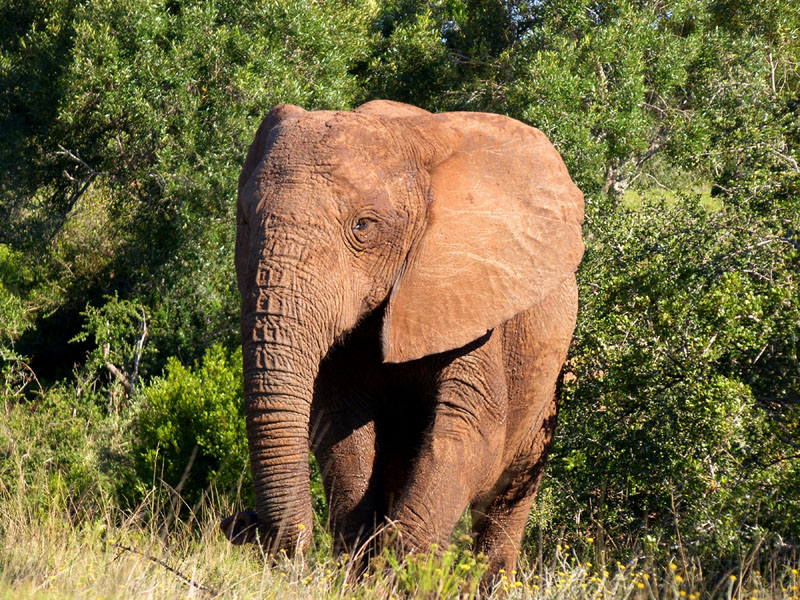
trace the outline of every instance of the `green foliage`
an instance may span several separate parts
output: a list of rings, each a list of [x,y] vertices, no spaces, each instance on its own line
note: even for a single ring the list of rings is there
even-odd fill
[[[713,556],[734,556],[743,540],[767,529],[800,540],[796,449],[792,443],[800,418],[797,405],[800,373],[797,345],[800,335],[800,296],[797,292],[800,257],[797,248],[798,215],[784,215],[765,222],[733,207],[710,213],[690,195],[668,206],[661,202],[646,203],[636,210],[606,211],[603,222],[589,224],[596,234],[581,272],[583,310],[570,367],[578,378],[568,386],[551,474],[558,523],[572,516],[582,523],[597,523],[618,540],[640,527],[663,536],[672,533],[678,515],[684,541]]]
[[[17,290],[23,285],[30,276],[20,264],[19,254],[7,245],[0,244],[0,348],[11,347],[19,336],[32,325],[29,313],[26,309],[25,305]]]
[[[142,357],[146,355],[147,321],[144,307],[137,303],[119,299],[116,295],[105,298],[105,303],[99,308],[88,306],[82,314],[86,321],[82,332],[73,338],[70,342],[81,342],[93,338],[95,347],[89,354],[82,370],[83,377],[96,383],[107,370],[112,378],[110,382],[121,384],[128,396],[139,382],[139,368]],[[110,406],[115,409],[117,392],[109,387]]]
[[[442,44],[442,27],[447,15],[441,3],[422,3],[401,0],[384,3],[376,22],[376,42],[367,67],[362,74],[367,87],[363,100],[375,98],[386,98],[418,105],[428,109],[445,105],[448,92],[459,81],[456,66],[450,61],[447,47]]]
[[[126,420],[118,415],[107,416],[96,404],[77,402],[76,387],[65,384],[48,390],[47,394],[32,404],[5,401],[3,408],[3,417],[0,421],[0,493],[24,496],[30,509],[35,512],[51,506],[52,496],[58,496],[76,519],[90,518],[106,504],[117,502],[117,491],[131,482],[132,472],[128,454],[131,442]]]
[[[241,349],[230,354],[216,344],[208,349],[201,360],[192,368],[184,367],[175,357],[168,360],[164,376],[156,378],[142,390],[144,398],[135,417],[133,454],[140,491],[164,484],[181,495],[191,505],[197,502],[213,482],[221,493],[235,493],[241,490],[246,497],[251,486],[242,398]]]
[[[36,380],[35,375],[28,365],[24,356],[15,351],[15,342],[22,334],[33,326],[31,311],[18,290],[28,284],[31,276],[20,260],[20,255],[7,245],[0,244],[0,376],[2,380],[1,394],[4,401],[14,399],[21,395],[31,382]]]
[[[143,2],[41,3],[16,0],[2,8],[9,21],[0,59],[3,104],[12,116],[1,124],[4,175],[0,189],[0,218],[6,223],[0,241],[25,250],[43,288],[50,290],[49,302],[36,304],[36,315],[53,343],[42,345],[39,338],[23,338],[18,344],[51,379],[72,368],[70,359],[54,351],[78,333],[78,311],[112,293],[147,305],[155,370],[172,354],[193,360],[215,341],[231,346],[236,338],[235,316],[238,307],[232,261],[236,181],[242,157],[260,119],[277,102],[293,102],[311,108],[345,108],[357,93],[357,79],[348,71],[366,55],[368,38],[364,35],[369,13],[344,3],[262,2],[248,4],[219,2]]]

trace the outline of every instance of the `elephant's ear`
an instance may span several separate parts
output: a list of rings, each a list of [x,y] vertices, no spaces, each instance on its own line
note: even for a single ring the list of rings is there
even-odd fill
[[[504,116],[476,113],[447,113],[418,119],[416,125],[440,147],[439,156],[431,161],[429,206],[426,225],[392,290],[384,323],[383,350],[386,362],[401,362],[463,346],[547,297],[564,279],[574,273],[584,253],[581,232],[584,206],[582,192],[574,185],[559,154],[540,131]]]
[[[242,190],[255,170],[263,159],[268,148],[268,140],[270,132],[283,120],[306,112],[302,108],[292,105],[282,104],[274,107],[262,121],[257,131],[254,139],[250,147],[241,173],[238,182],[238,191],[240,195]]]

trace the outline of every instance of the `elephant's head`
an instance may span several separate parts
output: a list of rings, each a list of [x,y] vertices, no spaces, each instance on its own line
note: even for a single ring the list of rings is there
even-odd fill
[[[383,309],[382,342],[383,361],[402,362],[461,347],[544,298],[575,270],[582,256],[581,226],[584,202],[556,151],[540,131],[503,116],[474,113],[432,114],[409,106],[382,101],[367,103],[353,112],[307,112],[295,106],[276,106],[263,121],[250,148],[239,182],[236,269],[242,300],[241,320],[247,425],[260,533],[276,547],[293,551],[306,547],[312,530],[308,462],[310,404],[319,364],[332,345],[369,313]]]

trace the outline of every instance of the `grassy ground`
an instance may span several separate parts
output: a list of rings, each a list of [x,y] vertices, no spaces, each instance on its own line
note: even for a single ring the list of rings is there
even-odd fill
[[[145,503],[137,513],[122,513],[111,505],[87,512],[59,498],[57,492],[45,503],[31,502],[32,495],[0,489],[0,597],[12,599],[81,598],[342,598],[553,598],[604,599],[721,598],[742,600],[776,598],[800,600],[797,557],[766,556],[756,548],[728,573],[705,577],[702,566],[681,555],[660,562],[644,556],[625,564],[603,561],[604,551],[589,537],[581,549],[561,546],[549,557],[522,556],[518,574],[506,573],[490,593],[480,593],[476,587],[483,565],[464,548],[469,541],[462,536],[455,545],[436,556],[424,556],[401,562],[384,555],[378,568],[356,578],[350,558],[332,556],[325,534],[317,536],[317,545],[306,557],[265,559],[256,547],[234,547],[224,540],[216,527],[225,510],[206,510],[201,517],[180,521],[168,518],[170,510],[154,510],[154,502]],[[145,519],[143,515],[156,513],[158,517]]]

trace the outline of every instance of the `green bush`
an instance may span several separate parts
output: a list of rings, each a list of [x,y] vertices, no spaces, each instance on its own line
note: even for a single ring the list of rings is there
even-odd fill
[[[30,278],[30,274],[23,266],[20,254],[7,245],[0,243],[0,349],[10,348],[23,332],[32,326],[30,313],[26,308],[19,289],[24,287]]]
[[[684,545],[696,546],[696,553],[723,560],[730,559],[764,532],[778,532],[787,539],[800,540],[800,494],[797,451],[793,444],[800,419],[797,402],[800,385],[800,316],[798,232],[800,219],[795,212],[776,210],[772,219],[757,218],[739,208],[704,209],[695,195],[664,202],[645,199],[639,208],[604,209],[602,221],[589,219],[593,233],[580,274],[582,308],[569,367],[577,378],[565,386],[560,426],[544,495],[556,504],[548,513],[556,530],[564,526],[582,535],[599,526],[619,547],[643,532],[656,538],[672,538],[678,529]]]
[[[81,402],[75,385],[62,384],[37,395],[33,401],[5,403],[3,416],[0,420],[0,505],[6,496],[24,498],[31,511],[45,511],[58,500],[68,507],[71,516],[79,520],[100,514],[108,504],[118,504],[118,493],[133,484],[133,469],[129,459],[130,443],[129,420],[123,415],[108,415],[95,401]]]
[[[155,378],[141,390],[142,400],[135,417],[133,454],[140,494],[153,486],[176,491],[191,505],[199,501],[212,483],[220,493],[236,494],[241,487],[245,500],[251,488],[242,394],[241,349],[230,354],[217,344],[208,349],[201,360],[192,367],[184,367],[175,357],[169,358],[164,376]]]
[[[151,353],[150,348],[146,343],[148,335],[147,318],[145,307],[138,303],[120,299],[116,295],[104,298],[104,303],[99,308],[88,305],[82,315],[85,321],[82,332],[73,338],[71,342],[84,342],[93,339],[93,348],[89,353],[81,369],[76,373],[84,383],[84,387],[104,389],[109,410],[119,410],[120,397],[129,397],[134,391],[140,380],[140,366],[147,363],[147,356]]]

